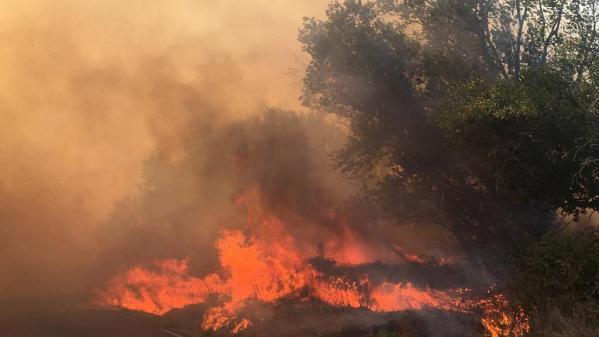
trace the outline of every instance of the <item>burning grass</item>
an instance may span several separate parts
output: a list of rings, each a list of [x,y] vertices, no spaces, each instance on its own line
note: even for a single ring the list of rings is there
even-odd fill
[[[219,255],[220,269],[203,277],[194,276],[189,273],[189,259],[172,259],[155,261],[151,266],[137,266],[112,278],[107,287],[98,294],[95,303],[162,315],[172,310],[195,304],[208,303],[211,299],[218,298],[203,315],[201,325],[204,330],[217,330],[227,327],[235,334],[253,325],[249,319],[240,315],[240,311],[252,300],[264,303],[272,303],[294,296],[300,301],[317,300],[332,307],[362,309],[374,312],[393,312],[410,310],[451,309],[456,301],[455,290],[438,290],[417,286],[409,282],[375,282],[365,273],[352,277],[340,275],[328,275],[314,266],[310,261],[318,254],[339,265],[357,267],[376,261],[378,254],[395,259],[395,263],[418,263],[378,247],[373,247],[362,241],[357,233],[353,232],[341,218],[335,219],[342,230],[342,237],[323,238],[325,242],[311,247],[304,245],[300,248],[295,239],[286,229],[286,224],[277,217],[266,213],[261,207],[259,191],[254,187],[242,195],[236,202],[247,209],[248,219],[245,228],[230,230],[223,230],[215,245]]]
[[[325,244],[299,245],[296,238],[290,234],[284,222],[276,216],[268,213],[262,208],[260,194],[257,188],[252,188],[237,199],[237,203],[247,209],[247,222],[243,228],[223,230],[215,244],[221,268],[202,277],[190,274],[189,259],[174,259],[158,260],[147,266],[136,266],[112,278],[104,289],[98,293],[95,303],[105,306],[115,306],[160,315],[190,306],[203,304],[205,309],[198,323],[204,331],[227,331],[231,334],[239,334],[253,326],[257,318],[247,314],[247,308],[253,303],[276,305],[285,302],[308,303],[320,303],[324,306],[344,310],[357,310],[374,314],[405,312],[426,312],[435,311],[465,313],[481,312],[481,322],[490,337],[502,336],[511,333],[515,336],[521,336],[528,331],[526,316],[521,312],[512,316],[507,302],[500,294],[485,300],[463,301],[462,296],[467,290],[458,288],[434,289],[407,281],[392,281],[371,276],[367,269],[359,269],[375,261],[380,256],[395,265],[415,264],[425,266],[425,261],[396,248],[386,251],[380,247],[371,247],[339,217],[334,220],[342,228],[340,237],[323,238]],[[339,267],[335,272],[317,266],[318,258]],[[436,266],[445,265],[439,261]]]

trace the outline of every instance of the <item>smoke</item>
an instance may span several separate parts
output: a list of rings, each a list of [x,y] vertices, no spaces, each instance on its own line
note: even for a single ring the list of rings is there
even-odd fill
[[[238,228],[246,223],[246,213],[238,204],[245,193],[254,188],[259,189],[264,199],[264,211],[278,216],[292,225],[299,236],[305,238],[321,233],[327,212],[352,191],[352,185],[336,174],[327,157],[329,150],[338,147],[345,135],[319,115],[297,115],[288,111],[269,110],[263,115],[215,125],[211,116],[205,115],[192,121],[193,128],[185,142],[179,158],[174,159],[159,150],[145,163],[143,193],[137,198],[129,198],[118,203],[111,218],[102,225],[95,237],[103,243],[99,256],[101,261],[109,261],[108,270],[96,270],[98,278],[110,276],[134,265],[148,263],[157,259],[190,258],[193,275],[201,275],[212,272],[219,266],[214,245],[222,229]]]
[[[160,259],[189,260],[190,276],[198,280],[220,268],[215,244],[223,229],[240,229],[247,221],[246,211],[236,205],[248,191],[258,190],[264,211],[282,221],[302,256],[310,256],[306,270],[317,271],[327,277],[359,278],[359,274],[370,274],[374,287],[387,282],[410,282],[419,287],[445,290],[470,281],[456,266],[439,263],[437,253],[428,249],[441,246],[442,256],[455,249],[455,239],[435,225],[401,226],[380,219],[374,207],[356,195],[359,186],[336,173],[329,155],[345,141],[345,130],[327,115],[304,111],[298,100],[305,59],[295,38],[303,16],[322,16],[328,0],[290,2],[286,0],[130,2],[93,0],[84,2],[63,0],[6,3],[0,17],[1,37],[0,92],[2,131],[0,135],[0,294],[0,299],[74,299],[84,303],[113,277],[137,265],[149,266]],[[340,328],[382,325],[390,317],[339,308]],[[249,305],[283,323],[313,309],[273,303]],[[317,311],[298,324],[315,330],[327,324]],[[408,256],[408,252],[426,253],[430,261],[420,261],[420,256]],[[332,257],[313,250],[318,242]],[[355,269],[342,263],[358,258]],[[346,249],[355,243],[359,254]],[[444,280],[435,281],[437,274],[444,274]],[[400,258],[400,265],[387,264]]]
[[[302,15],[320,15],[327,1],[183,1],[154,2],[140,1],[32,1],[3,1],[0,16],[1,54],[0,75],[1,128],[0,142],[0,298],[34,298],[63,296],[84,293],[95,280],[87,280],[99,266],[97,260],[111,254],[110,247],[120,247],[140,219],[126,219],[125,214],[138,214],[128,209],[148,198],[147,187],[139,188],[158,170],[144,169],[160,156],[163,163],[175,162],[183,156],[191,125],[203,125],[203,132],[215,132],[224,123],[260,113],[267,105],[300,110],[297,100],[304,57],[300,52],[296,37]],[[212,198],[224,198],[232,191],[225,186],[201,186],[207,181],[185,181],[188,193],[192,189],[203,190],[206,210],[210,208]],[[154,198],[156,203],[175,203],[187,197],[182,189],[164,196],[165,200]],[[141,247],[132,245],[130,250],[113,249],[112,254],[138,255]],[[172,242],[190,240],[182,230],[172,232]],[[153,255],[166,254],[169,249],[159,246],[146,247]],[[171,215],[169,230],[186,214]],[[205,146],[218,152],[219,141],[212,137],[213,143]],[[150,213],[156,224],[168,215]],[[213,167],[215,177],[223,173]]]

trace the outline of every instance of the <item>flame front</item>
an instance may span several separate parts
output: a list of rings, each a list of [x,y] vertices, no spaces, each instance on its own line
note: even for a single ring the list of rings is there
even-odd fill
[[[188,267],[189,259],[155,261],[151,268],[135,267],[113,278],[106,289],[100,293],[97,300],[98,304],[115,306],[157,314],[163,314],[173,309],[180,308],[193,304],[206,303],[210,297],[219,297],[218,304],[209,308],[202,320],[202,329],[213,331],[227,326],[234,333],[240,332],[253,324],[246,317],[240,317],[239,312],[250,299],[270,304],[291,295],[304,294],[332,306],[342,307],[363,308],[381,312],[434,308],[449,308],[454,299],[450,293],[419,288],[409,283],[391,283],[373,284],[366,274],[359,280],[350,280],[343,277],[332,277],[324,275],[313,267],[309,261],[319,249],[315,247],[310,253],[299,249],[293,236],[286,231],[285,224],[277,217],[264,214],[260,206],[260,198],[257,189],[252,189],[237,201],[247,208],[248,220],[245,230],[223,230],[215,245],[219,255],[220,270],[201,278],[190,275]],[[342,237],[328,239],[324,245],[324,255],[340,264],[353,265],[374,262],[379,252],[362,242],[359,237],[343,224]],[[381,254],[390,257],[391,253]]]

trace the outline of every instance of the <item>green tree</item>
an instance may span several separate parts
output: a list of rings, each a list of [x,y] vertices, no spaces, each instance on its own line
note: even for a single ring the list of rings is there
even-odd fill
[[[575,214],[588,208],[596,208],[599,194],[597,182],[597,166],[588,161],[597,154],[593,139],[599,134],[597,114],[588,110],[588,96],[576,89],[576,84],[569,78],[564,78],[559,72],[527,70],[520,81],[498,81],[489,87],[477,80],[470,81],[458,87],[453,88],[454,92],[448,96],[446,104],[437,116],[438,125],[446,131],[447,140],[451,142],[456,152],[467,159],[468,170],[482,182],[490,194],[523,204],[541,202],[551,208],[559,207],[564,211]]]
[[[556,0],[439,0],[371,1],[349,0],[330,4],[325,20],[307,19],[299,37],[311,59],[304,81],[303,103],[310,107],[334,112],[349,122],[351,134],[345,147],[338,155],[338,165],[344,172],[364,178],[368,191],[383,209],[403,220],[439,222],[451,229],[474,264],[479,264],[500,278],[514,254],[536,240],[556,222],[554,214],[559,211],[578,216],[588,210],[599,208],[598,123],[597,107],[598,73],[596,27],[598,1]]]

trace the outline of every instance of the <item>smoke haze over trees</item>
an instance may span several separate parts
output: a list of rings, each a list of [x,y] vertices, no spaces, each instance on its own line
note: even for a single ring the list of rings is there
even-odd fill
[[[112,276],[165,258],[189,262],[189,279],[200,279],[218,270],[221,257],[215,244],[226,230],[240,230],[248,246],[254,229],[243,226],[253,214],[236,206],[246,191],[259,190],[262,210],[282,223],[312,272],[360,284],[368,274],[368,288],[399,281],[430,292],[467,288],[473,298],[505,295],[513,318],[525,312],[530,336],[594,336],[599,329],[599,241],[594,214],[599,208],[599,0],[388,0],[302,1],[180,1],[164,4],[59,1],[51,5],[36,0],[1,14],[0,32],[9,37],[0,51],[6,60],[0,65],[3,132],[0,136],[0,300],[10,302],[67,299],[87,304]],[[292,300],[310,298],[304,291],[267,305],[252,297],[243,311],[256,321],[255,332],[283,335],[308,331],[292,318],[302,316],[312,332],[354,329],[363,335],[455,336],[484,334],[467,312],[418,312],[402,316],[329,308],[317,301],[317,309]],[[167,315],[177,321],[205,308],[203,303],[187,311],[178,307]],[[353,264],[332,257],[327,241],[339,242],[341,256],[361,260]],[[359,254],[344,251],[343,240],[358,247]],[[277,328],[261,318],[264,312],[278,320]],[[190,331],[201,332],[194,315]],[[508,329],[494,336],[507,336],[514,331]]]

